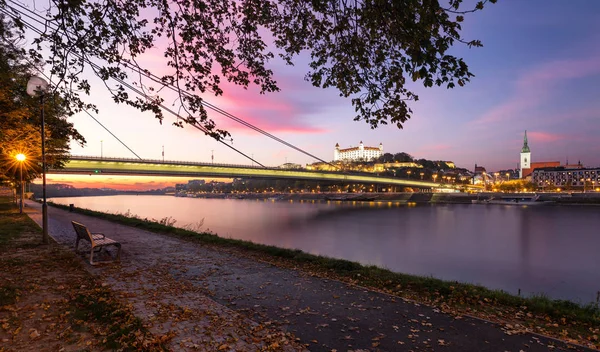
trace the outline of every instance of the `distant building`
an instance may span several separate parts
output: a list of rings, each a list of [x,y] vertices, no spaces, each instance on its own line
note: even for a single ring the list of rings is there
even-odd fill
[[[317,163],[307,164],[306,166],[306,170],[313,171],[338,171],[342,170],[343,165],[340,164],[342,163],[336,163],[334,164],[322,162],[315,162]]]
[[[558,187],[573,187],[571,186],[593,189],[600,186],[600,168],[584,168],[548,167],[535,169],[532,174],[532,182],[543,187],[547,186]],[[581,164],[576,165],[581,166]]]
[[[489,179],[485,167],[475,164],[474,172],[472,177],[473,183],[474,184],[485,184]]]
[[[526,178],[532,174],[532,173],[535,169],[546,168],[558,167],[561,166],[559,161],[552,161],[548,162],[532,162],[530,168],[521,170],[522,174],[522,178]]]
[[[407,168],[423,168],[423,166],[415,162],[390,162],[386,163],[378,163],[374,164],[374,172],[382,172],[390,169]]]
[[[525,130],[524,141],[524,142],[520,155],[520,169],[519,178],[525,178],[524,174],[523,176],[524,170],[529,170],[531,167],[531,153],[530,149],[528,145],[527,134]]]
[[[279,167],[279,168],[284,169],[302,169],[302,166],[300,164],[292,163],[285,163],[280,166]]]
[[[187,185],[188,187],[201,186],[205,185],[205,180],[189,180]]]
[[[520,155],[520,165],[519,178],[523,179],[529,177],[535,169],[542,168],[551,168],[560,166],[560,161],[552,161],[532,162],[531,157],[531,153],[530,149],[528,145],[527,134],[525,130],[524,143]]]
[[[476,163],[475,166],[474,171],[475,175],[479,175],[486,174],[486,170],[485,167],[481,166],[478,166]]]
[[[566,168],[564,169],[581,169],[585,167],[581,164],[581,161],[579,161],[578,164],[568,164],[568,161],[567,163],[564,167]]]
[[[379,147],[365,147],[362,140],[357,147],[353,147],[345,149],[340,149],[340,145],[336,143],[334,151],[334,161],[370,161],[374,159],[378,158],[383,155],[383,145],[380,143]]]

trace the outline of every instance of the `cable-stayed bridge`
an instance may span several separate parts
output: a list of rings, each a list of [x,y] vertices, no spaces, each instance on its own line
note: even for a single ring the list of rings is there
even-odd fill
[[[216,177],[235,178],[242,177],[313,180],[318,181],[334,181],[352,183],[365,183],[424,188],[436,188],[457,189],[461,188],[482,189],[482,186],[445,184],[415,179],[403,179],[377,176],[372,174],[348,172],[336,172],[297,170],[241,165],[231,165],[153,160],[143,160],[128,146],[89,112],[84,109],[83,111],[139,159],[83,157],[74,157],[66,164],[64,169],[49,170],[50,173],[126,175],[204,177]],[[20,23],[31,33],[43,36],[50,30],[62,35],[72,34],[69,29],[63,29],[56,26],[44,16],[18,2],[10,1],[6,6],[10,11],[4,10],[0,12]],[[327,162],[322,159],[210,103],[203,98],[201,102],[203,107],[290,148],[322,162]],[[139,77],[157,85],[156,91],[169,90],[181,97],[197,98],[192,92],[187,91],[172,83],[166,82],[160,77],[125,60],[119,63]],[[141,98],[150,101],[155,101],[156,97],[147,95],[144,90],[124,79],[119,75],[111,75],[110,79]],[[74,51],[73,57],[83,62],[98,73],[104,66]],[[186,121],[186,117],[179,116],[178,109],[159,104],[160,109],[178,118]],[[240,150],[227,143],[227,139],[216,139],[222,144],[258,164],[258,162]],[[205,125],[197,121],[187,123],[192,127],[210,135]],[[51,83],[53,78],[39,72]],[[180,108],[185,108],[183,101]]]
[[[481,189],[479,185],[464,185],[444,184],[421,180],[384,177],[365,173],[347,172],[313,171],[298,169],[292,169],[272,168],[256,166],[206,163],[180,161],[116,158],[84,156],[72,156],[70,161],[66,163],[63,169],[50,169],[47,173],[56,174],[108,175],[157,176],[202,177],[241,178],[262,178],[308,180],[321,181],[333,181],[349,183],[376,184],[424,188],[435,188],[458,189],[462,188]]]

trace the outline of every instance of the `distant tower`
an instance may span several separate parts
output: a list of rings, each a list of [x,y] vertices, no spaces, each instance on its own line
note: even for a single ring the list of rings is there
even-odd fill
[[[379,149],[381,153],[382,156],[383,154],[383,147],[382,143],[380,143],[379,148]]]
[[[525,169],[529,169],[531,166],[531,154],[530,149],[528,145],[527,135],[525,130],[524,141],[524,142],[520,155],[520,166],[519,177],[523,179],[523,170]]]
[[[340,148],[339,143],[336,143],[334,151],[334,159],[332,160],[336,161],[340,160]]]

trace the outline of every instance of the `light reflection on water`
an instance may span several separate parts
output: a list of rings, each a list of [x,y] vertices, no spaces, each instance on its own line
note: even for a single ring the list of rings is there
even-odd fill
[[[110,196],[102,197],[54,198],[54,202],[103,211],[124,213],[128,211],[139,216],[158,219],[170,216],[177,220],[176,225],[197,224],[203,219],[203,227],[223,237],[230,237],[283,247],[300,249],[308,252],[376,265],[400,272],[475,283],[516,293],[519,288],[524,293],[544,293],[553,298],[569,299],[585,303],[594,300],[600,288],[600,210],[596,207],[560,206],[540,206],[426,205],[410,206],[387,202],[380,203],[249,200],[178,198],[167,196]]]

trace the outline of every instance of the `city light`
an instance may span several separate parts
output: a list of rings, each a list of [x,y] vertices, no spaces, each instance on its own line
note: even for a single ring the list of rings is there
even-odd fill
[[[19,161],[20,165],[20,205],[19,207],[20,213],[23,213],[24,191],[23,176],[23,164],[26,159],[25,155],[21,153],[20,153],[15,156],[15,158]]]

